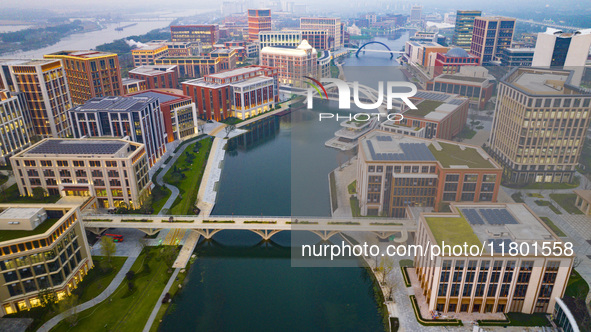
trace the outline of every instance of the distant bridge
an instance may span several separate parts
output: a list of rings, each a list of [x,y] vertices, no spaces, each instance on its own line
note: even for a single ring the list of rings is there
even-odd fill
[[[83,224],[86,229],[96,234],[100,234],[109,228],[130,228],[137,229],[149,235],[153,235],[162,229],[190,229],[195,231],[206,239],[210,239],[214,235],[223,230],[247,230],[255,233],[265,240],[269,240],[274,235],[282,231],[309,231],[317,235],[323,240],[327,240],[343,231],[364,231],[371,232],[380,238],[384,239],[399,233],[396,242],[406,242],[409,231],[417,231],[416,221],[410,219],[358,218],[335,218],[301,217],[296,218],[288,217],[246,216],[172,216],[172,221],[171,216],[153,215],[83,215]]]
[[[528,20],[522,19],[516,19],[516,21],[524,23],[527,23],[540,26],[544,26],[557,28],[571,30],[581,30],[586,28],[567,26],[548,22],[544,22],[534,21],[532,19]]]

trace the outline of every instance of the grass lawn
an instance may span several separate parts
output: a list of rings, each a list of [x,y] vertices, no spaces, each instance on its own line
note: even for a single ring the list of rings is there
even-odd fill
[[[547,217],[540,217],[548,227],[550,227],[555,234],[560,237],[566,237],[567,235],[557,226]]]
[[[357,197],[351,196],[350,199],[350,205],[353,217],[360,217],[360,210],[359,201]]]
[[[50,218],[47,219],[33,230],[4,230],[0,232],[0,242],[36,235],[44,233],[52,227],[61,218]]]
[[[462,245],[466,242],[468,246],[474,245],[481,246],[482,244],[474,233],[471,226],[469,224],[463,217],[428,217],[426,220],[439,246],[444,240],[446,245]]]
[[[17,184],[13,184],[13,185],[7,188],[7,189],[0,193],[0,203],[54,203],[58,201],[61,197],[59,195],[47,196],[40,200],[37,200],[32,197],[24,196],[20,196]]]
[[[409,259],[402,259],[404,260],[400,260],[399,263],[400,267],[410,267],[410,268],[414,267],[414,261]]]
[[[437,150],[433,144],[429,145],[429,149],[436,159],[445,167],[449,167],[452,165],[464,165],[470,168],[493,168],[491,162],[483,158],[478,152],[476,148],[466,147],[463,151],[458,145],[440,142],[439,141],[439,146],[441,146],[441,150]]]
[[[164,182],[171,184],[179,188],[182,198],[176,200],[170,209],[168,214],[175,215],[189,215],[193,214],[193,208],[197,198],[200,184],[207,162],[208,157],[210,152],[213,140],[211,138],[199,141],[201,146],[198,153],[194,152],[195,143],[189,145],[164,177]]]
[[[329,174],[329,182],[331,198],[331,203],[332,211],[334,212],[338,207],[337,190],[336,185],[336,181],[334,171]]]
[[[524,203],[524,201],[521,192],[516,192],[518,193],[513,193],[511,196],[513,200],[517,203]]]
[[[577,195],[575,194],[550,194],[550,198],[560,205],[566,211],[571,214],[583,214],[583,212],[578,209],[575,205]]]
[[[589,286],[587,283],[580,275],[577,271],[573,269],[573,271],[569,279],[565,292],[564,297],[580,297],[584,299],[587,295],[589,291]]]
[[[74,291],[75,294],[78,295],[78,303],[81,304],[97,296],[108,286],[119,271],[127,258],[125,257],[112,257],[112,267],[110,271],[105,272],[99,267],[101,262],[106,258],[99,256],[93,256],[93,259],[95,266],[82,281]],[[27,311],[23,311],[16,314],[6,316],[9,318],[33,318],[34,320],[32,324],[28,329],[32,331],[36,330],[44,323],[58,314],[59,310],[54,311],[50,311],[46,308],[41,307],[37,307]]]
[[[235,117],[230,117],[220,121],[223,123],[230,125],[235,125],[239,123],[245,121],[240,119],[239,119]]]
[[[134,290],[130,292],[128,288],[128,283],[126,279],[109,298],[95,306],[79,313],[78,321],[76,327],[72,327],[64,320],[51,331],[125,331],[129,332],[142,331],[156,303],[161,300],[160,295],[170,277],[168,264],[159,256],[160,247],[145,247],[131,269],[136,274],[133,280]],[[144,266],[149,266],[149,270],[144,270]]]
[[[562,214],[562,212],[557,208],[549,201],[543,200],[535,200],[534,202],[539,206],[546,206],[550,208],[555,214]]]
[[[179,290],[179,285],[184,286],[184,282],[188,272],[190,264],[195,260],[191,259],[188,266],[185,269],[185,273],[179,273],[176,279],[171,286],[169,293],[173,299],[180,289]],[[160,308],[158,312],[151,328],[150,327],[150,332],[157,332],[160,322],[168,310],[172,303],[164,303]]]
[[[354,181],[347,186],[349,194],[355,194],[356,192],[356,180]]]
[[[120,270],[127,259],[127,257],[111,257],[111,268],[103,269],[103,266],[107,265],[105,256],[94,256],[92,257],[95,267],[89,271],[88,275],[84,277],[83,281],[79,285],[74,292],[78,297],[78,302],[83,303],[94,298],[103,292]]]
[[[509,318],[511,322],[507,326],[550,326],[550,323],[546,317],[546,314],[542,313],[526,314],[514,312],[510,312],[505,315]]]
[[[157,184],[152,192],[152,197],[153,201],[152,206],[154,210],[154,214],[158,214],[164,205],[170,197],[171,193],[169,189],[164,186],[159,186]]]
[[[465,126],[460,132],[458,135],[458,137],[466,139],[470,139],[474,137],[476,135],[476,131],[471,129],[467,126]]]

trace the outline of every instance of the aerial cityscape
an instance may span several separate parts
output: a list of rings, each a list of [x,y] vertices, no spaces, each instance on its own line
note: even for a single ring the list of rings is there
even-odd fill
[[[591,332],[591,4],[572,0],[525,1],[413,0],[364,2],[291,0],[153,1],[5,0],[0,17],[0,331],[123,331],[128,332],[217,331],[516,331]]]

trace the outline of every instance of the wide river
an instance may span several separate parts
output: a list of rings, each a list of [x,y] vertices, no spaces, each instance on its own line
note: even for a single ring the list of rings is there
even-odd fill
[[[384,329],[371,278],[358,261],[358,267],[344,268],[297,268],[291,266],[291,234],[287,232],[278,233],[268,242],[262,242],[259,236],[247,231],[224,231],[216,234],[211,241],[201,241],[196,250],[199,259],[190,268],[187,285],[175,299],[159,330],[168,332],[185,330],[200,331],[378,331]],[[238,148],[226,154],[215,207],[213,213],[219,215],[330,216],[328,173],[339,165],[345,155],[323,145],[341,127],[337,121],[318,121],[318,112],[329,112],[335,105],[315,102],[313,110],[299,110],[282,117],[273,117],[253,124],[249,133],[234,139]],[[405,80],[395,60],[391,59],[389,54],[367,52],[357,57],[346,58],[344,68],[348,80],[356,80],[376,88],[376,81],[398,81]],[[399,51],[408,39],[408,31],[399,35],[374,39],[384,42],[394,51]],[[367,47],[378,49],[384,48],[375,44]]]

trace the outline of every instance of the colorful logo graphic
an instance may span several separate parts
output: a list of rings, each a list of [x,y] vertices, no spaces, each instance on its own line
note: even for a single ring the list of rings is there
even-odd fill
[[[316,85],[313,84],[307,81],[305,81],[308,85],[316,90],[319,96],[322,96],[322,94],[319,88],[317,87],[320,87],[324,93],[325,98],[328,100],[328,96],[327,92],[325,88],[320,81],[308,76],[304,76],[304,78],[306,78],[310,80],[316,84]]]

